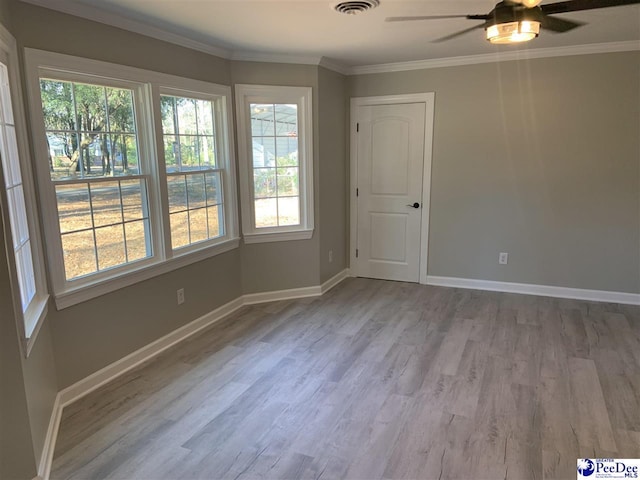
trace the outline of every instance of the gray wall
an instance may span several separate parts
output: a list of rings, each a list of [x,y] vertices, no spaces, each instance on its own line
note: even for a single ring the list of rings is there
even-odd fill
[[[242,277],[244,293],[252,293],[318,285],[320,276],[318,252],[319,247],[318,221],[312,238],[308,240],[251,244],[242,244]],[[234,61],[231,66],[231,76],[233,84],[251,84],[297,86],[311,86],[313,98],[313,114],[314,134],[313,138],[314,172],[314,217],[319,217],[319,160],[318,109],[318,66]]]
[[[363,96],[435,91],[435,111],[428,274],[434,275],[637,293],[640,287],[640,52],[628,52],[507,62],[350,77],[350,95]],[[509,252],[509,265],[497,265],[498,252]]]
[[[320,243],[319,254],[321,284],[344,269],[348,263],[347,246],[348,233],[347,216],[348,207],[347,184],[348,161],[347,122],[348,99],[347,92],[347,80],[345,76],[322,67],[319,67],[319,113],[318,126],[321,142],[318,166],[320,171],[319,186],[320,217],[318,222]],[[333,251],[333,262],[329,263],[328,251]]]

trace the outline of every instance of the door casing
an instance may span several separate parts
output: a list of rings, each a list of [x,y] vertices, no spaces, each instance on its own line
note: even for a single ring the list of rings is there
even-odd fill
[[[356,259],[358,215],[356,192],[358,176],[357,163],[357,137],[358,107],[370,105],[384,105],[410,103],[425,103],[424,161],[422,185],[421,212],[421,224],[419,280],[420,284],[427,284],[427,278],[429,223],[431,180],[432,150],[433,142],[434,106],[435,95],[434,91],[425,93],[362,97],[351,98],[350,107],[350,253],[350,264],[353,270],[357,264]],[[359,272],[351,270],[351,274],[357,276]]]

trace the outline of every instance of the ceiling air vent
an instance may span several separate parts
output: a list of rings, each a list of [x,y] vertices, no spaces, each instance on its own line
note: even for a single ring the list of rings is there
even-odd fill
[[[338,12],[344,14],[353,15],[358,14],[370,10],[379,6],[380,2],[379,0],[353,0],[349,1],[345,1],[337,3],[333,8]]]

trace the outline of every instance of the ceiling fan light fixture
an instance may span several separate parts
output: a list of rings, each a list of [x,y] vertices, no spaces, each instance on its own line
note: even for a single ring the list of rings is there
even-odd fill
[[[493,44],[507,44],[524,42],[532,40],[538,36],[540,28],[540,22],[531,20],[523,20],[517,21],[490,25],[486,30],[487,40]]]

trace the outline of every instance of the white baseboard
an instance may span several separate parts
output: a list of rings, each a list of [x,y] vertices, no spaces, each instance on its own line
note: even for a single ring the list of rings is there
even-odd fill
[[[321,295],[321,286],[312,286],[310,287],[306,287],[268,292],[263,292],[251,294],[247,294],[243,296],[243,304],[249,305],[284,300],[309,297]]]
[[[244,295],[239,297],[141,348],[62,390],[57,394],[52,413],[39,466],[38,475],[44,480],[49,479],[57,435],[63,408],[130,370],[207,327],[223,319],[243,306],[266,302],[322,295],[349,276],[347,268],[319,286],[306,287],[293,289]]]
[[[430,285],[482,290],[524,294],[591,301],[615,303],[635,305],[640,305],[640,294],[596,290],[529,284],[471,279],[453,277],[427,276],[427,284]]]
[[[62,414],[63,407],[60,402],[61,396],[60,391],[56,396],[54,403],[50,420],[48,427],[42,452],[38,468],[38,476],[35,478],[42,480],[48,480],[49,478],[55,446]]]
[[[350,269],[344,269],[326,281],[321,285],[321,294],[323,294],[330,290],[344,280],[350,276]]]
[[[325,293],[345,279],[349,276],[347,268],[340,272],[322,284],[323,285],[275,291],[247,294],[243,296],[243,304],[247,305],[300,298],[319,296]]]

